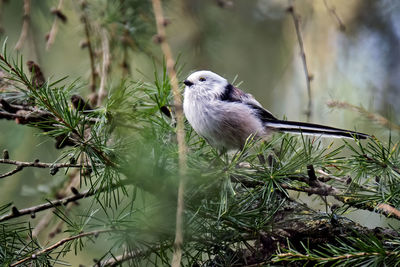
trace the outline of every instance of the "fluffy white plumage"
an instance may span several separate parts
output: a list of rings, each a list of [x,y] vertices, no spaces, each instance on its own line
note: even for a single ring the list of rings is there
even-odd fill
[[[185,90],[183,107],[185,115],[189,122],[197,133],[204,138],[213,146],[220,150],[235,149],[241,148],[250,135],[254,134],[258,137],[265,137],[274,130],[285,132],[319,135],[336,137],[357,138],[363,139],[370,136],[360,133],[326,126],[308,123],[278,120],[255,99],[252,95],[248,94],[233,86],[224,78],[210,71],[203,70],[192,73],[184,82],[186,86]]]

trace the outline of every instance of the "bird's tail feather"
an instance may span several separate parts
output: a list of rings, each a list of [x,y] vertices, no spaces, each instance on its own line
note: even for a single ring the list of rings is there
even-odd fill
[[[355,139],[353,138],[361,139],[365,139],[371,137],[368,135],[363,133],[347,130],[332,127],[316,124],[300,122],[279,120],[274,121],[268,121],[264,124],[267,128],[283,132],[290,133],[294,133],[306,135],[320,135],[341,138],[341,137]]]

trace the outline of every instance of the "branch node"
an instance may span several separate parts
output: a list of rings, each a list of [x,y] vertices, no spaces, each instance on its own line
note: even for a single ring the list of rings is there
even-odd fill
[[[70,188],[73,194],[75,195],[79,195],[80,193],[79,192],[75,187],[71,186],[71,188]]]
[[[39,164],[40,160],[39,159],[35,159],[34,162],[34,167],[39,167]]]
[[[9,154],[8,150],[4,149],[3,152],[3,159],[9,159]]]
[[[166,37],[160,34],[157,34],[153,36],[153,42],[157,44],[160,44],[164,42],[165,38]]]
[[[316,181],[317,181],[317,179],[314,168],[313,169],[313,165],[309,164],[311,165],[307,165],[307,172],[310,179],[310,183],[312,183]]]
[[[12,206],[11,211],[14,216],[18,216],[20,213],[18,209],[14,206]]]
[[[54,176],[57,172],[58,174],[59,168],[58,167],[54,167],[54,166],[50,168],[50,175]]]

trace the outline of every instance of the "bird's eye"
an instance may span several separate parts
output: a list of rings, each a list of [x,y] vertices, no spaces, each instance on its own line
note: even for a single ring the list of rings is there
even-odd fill
[[[206,81],[206,78],[202,77],[201,78],[200,76],[199,81],[202,82]]]

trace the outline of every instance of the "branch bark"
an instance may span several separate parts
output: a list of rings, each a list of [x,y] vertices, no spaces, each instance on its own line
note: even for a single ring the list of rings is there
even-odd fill
[[[179,158],[179,171],[180,179],[178,191],[177,209],[176,218],[176,229],[173,258],[171,263],[173,267],[179,267],[180,265],[182,255],[183,233],[183,221],[184,197],[184,193],[185,181],[187,173],[186,158],[186,152],[187,150],[185,142],[184,123],[184,119],[181,94],[179,90],[178,80],[175,68],[175,62],[173,58],[172,51],[166,39],[166,33],[165,28],[167,24],[163,14],[162,6],[160,0],[152,0],[152,2],[157,28],[157,34],[156,39],[160,44],[164,55],[166,59],[166,64],[172,88],[177,124],[177,135]]]
[[[58,200],[49,201],[49,202],[38,205],[23,209],[18,210],[17,208],[15,212],[11,212],[7,214],[0,217],[0,222],[2,222],[19,217],[26,215],[32,215],[44,210],[50,209],[57,206],[66,205],[71,202],[74,202],[81,199],[86,198],[93,196],[98,193],[104,192],[109,190],[109,188],[104,188],[97,190],[87,190],[82,193],[75,194]],[[112,186],[112,190],[118,189],[120,187],[127,184],[120,183],[122,184],[117,184]]]
[[[16,266],[36,259],[40,255],[48,253],[54,250],[68,242],[85,237],[92,236],[96,236],[101,233],[104,233],[114,231],[112,230],[98,230],[96,231],[88,232],[65,238],[50,246],[33,254],[29,257],[24,258],[18,261],[11,264],[10,263],[10,267]]]

